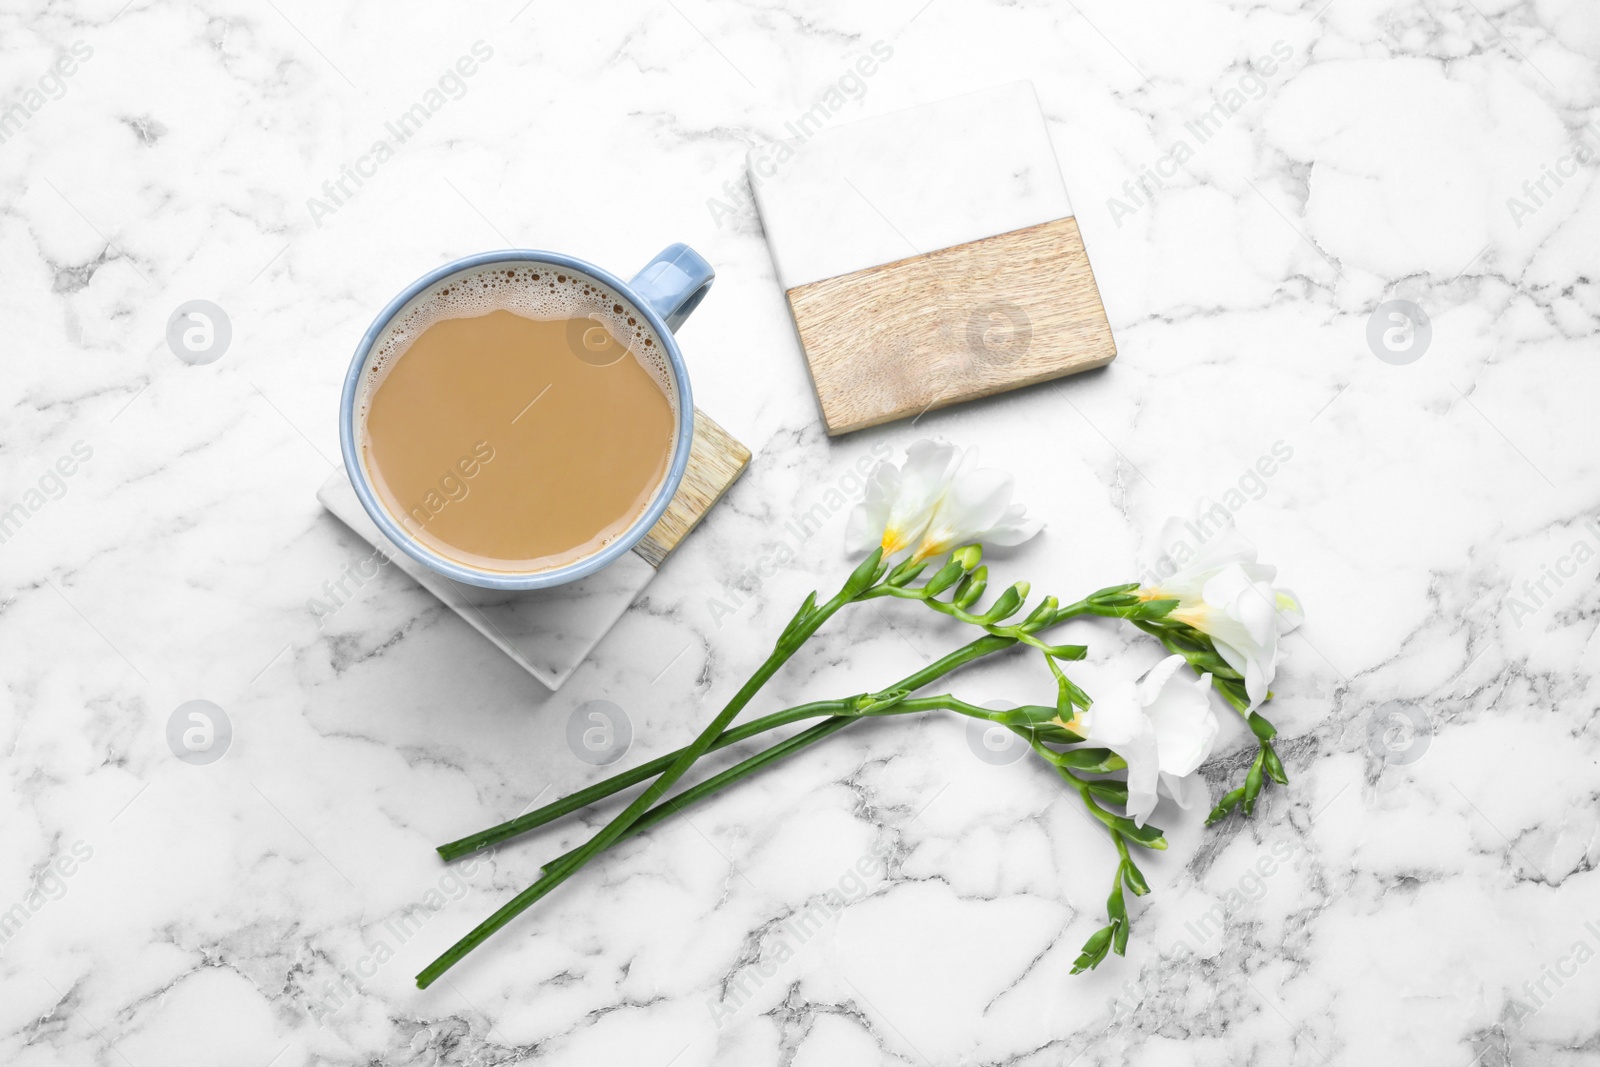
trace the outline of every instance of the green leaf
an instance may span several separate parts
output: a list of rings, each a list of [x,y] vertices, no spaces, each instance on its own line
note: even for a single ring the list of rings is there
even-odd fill
[[[1216,650],[1210,638],[1187,626],[1166,620],[1150,621],[1143,618],[1136,612],[1129,616],[1140,628],[1157,637],[1170,652],[1182,655],[1192,668],[1201,673],[1210,673],[1220,689],[1223,681],[1242,682],[1242,675],[1227,663]]]
[[[1020,732],[1034,741],[1064,744],[1080,743],[1082,738],[1053,721],[1057,715],[1056,708],[1040,705],[1028,705],[1017,708],[1001,710],[988,713],[987,718],[993,722]]]
[[[1126,767],[1125,761],[1107,748],[1080,748],[1057,754],[1055,761],[1058,766],[1088,773],[1109,773]]]
[[[1205,662],[1196,666],[1214,675],[1214,679],[1221,679],[1227,681],[1248,705],[1248,695],[1242,675],[1218,655],[1209,652]]]
[[[1083,739],[1078,735],[1056,724],[1050,723],[1034,725],[1022,728],[1029,731],[1037,741],[1056,744],[1071,744],[1080,743]]]
[[[929,596],[935,596],[954,585],[964,577],[965,572],[959,563],[952,562],[947,564],[926,581],[923,587],[923,592]]]
[[[965,588],[963,592],[958,593],[954,602],[956,607],[966,610],[979,600],[986,589],[987,583],[987,566],[980,566],[971,573],[963,584]]]
[[[1198,672],[1212,674],[1213,678],[1239,684],[1242,693],[1242,676],[1221,657],[1213,648],[1207,647],[1198,649],[1190,649],[1182,652],[1190,666]]]
[[[1056,705],[1057,712],[1062,721],[1070,721],[1074,714],[1074,706],[1070,698],[1069,681],[1053,657],[1045,656],[1047,664],[1057,681],[1058,691],[1058,697]]]
[[[1234,707],[1243,715],[1248,708],[1250,702],[1242,681],[1225,679],[1213,676],[1213,687]]]
[[[1120,805],[1126,805],[1128,797],[1128,788],[1125,782],[1108,779],[1089,780],[1086,785],[1090,792],[1099,797]]]
[[[899,689],[876,695],[866,695],[859,699],[856,710],[857,714],[868,715],[899,704],[909,696],[911,690]]]
[[[1132,820],[1119,816],[1111,816],[1115,821],[1115,828],[1131,840],[1153,850],[1166,850],[1167,843],[1161,830],[1149,824],[1139,828]]]
[[[842,592],[845,599],[852,599],[864,592],[875,584],[880,576],[883,551],[881,546],[873,550],[852,573],[843,587]]]
[[[1160,829],[1150,824],[1139,826],[1131,819],[1105,810],[1094,803],[1089,797],[1084,796],[1085,803],[1091,814],[1098,819],[1110,829],[1122,834],[1126,839],[1153,850],[1166,850],[1167,843]],[[1088,785],[1076,782],[1073,784]]]
[[[1055,658],[1047,655],[1046,662],[1055,678],[1058,686],[1058,698],[1057,707],[1061,718],[1065,721],[1071,718],[1073,707],[1090,708],[1093,702],[1086,693],[1068,678],[1057,664]]]
[[[1133,613],[1133,617],[1152,621],[1165,618],[1180,602],[1175,599],[1159,599],[1139,602]]]
[[[816,606],[817,595],[814,590],[805,599],[780,636],[779,643],[783,642],[802,626]]]
[[[1069,707],[1081,707],[1086,710],[1093,706],[1090,695],[1081,689],[1058,666],[1053,656],[1045,656],[1045,662],[1050,665],[1050,672],[1056,675],[1056,686],[1059,690],[1058,701],[1066,701]],[[1067,718],[1066,712],[1061,718]]]
[[[1016,708],[995,711],[990,717],[993,721],[1002,725],[1029,726],[1051,722],[1057,715],[1057,708],[1040,705],[1027,705]]]
[[[1271,743],[1263,743],[1264,759],[1264,768],[1269,776],[1279,784],[1286,785],[1288,780],[1285,770]]]

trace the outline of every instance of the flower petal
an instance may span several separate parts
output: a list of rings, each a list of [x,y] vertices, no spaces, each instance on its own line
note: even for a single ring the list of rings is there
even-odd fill
[[[847,521],[845,537],[847,550],[853,552],[869,552],[881,543],[886,526],[891,505],[900,485],[900,471],[892,464],[885,462],[879,464],[868,478],[864,499],[853,508]]]
[[[1255,658],[1249,658],[1244,671],[1246,690],[1250,700],[1249,709],[1253,710],[1266,700],[1274,672],[1275,662],[1265,663]]]
[[[1145,728],[1146,720],[1133,687],[1122,683],[1094,703],[1092,707],[1079,713],[1079,720],[1083,723],[1085,741],[1090,744],[1112,748],[1131,743]]]
[[[1026,507],[1019,503],[1013,503],[1006,510],[1001,519],[986,532],[981,539],[986,543],[1001,547],[1011,547],[1022,543],[1032,538],[1044,527],[1043,520],[1026,518]]]
[[[1280,633],[1285,634],[1292,632],[1303,622],[1304,615],[1302,605],[1297,595],[1287,589],[1280,588],[1275,590],[1275,599]]]
[[[948,488],[959,460],[956,448],[948,443],[922,439],[907,448],[907,459],[899,474],[899,482],[885,521],[885,541],[900,546],[914,545],[920,540],[936,507]]]
[[[1157,669],[1166,668],[1172,659],[1178,661],[1174,667],[1166,671],[1157,690],[1146,703],[1145,711],[1155,732],[1159,765],[1162,772],[1181,777],[1192,773],[1209,757],[1220,727],[1209,697],[1211,677],[1208,673],[1197,680],[1175,674],[1175,668],[1183,665],[1182,657],[1174,656],[1163,662]]]
[[[1229,514],[1225,522],[1216,515],[1217,505],[1208,507],[1202,502],[1193,521],[1174,516],[1164,522],[1159,542],[1164,552],[1183,571],[1212,571],[1231,563],[1254,563],[1258,551],[1238,532]]]
[[[1190,809],[1197,803],[1207,799],[1207,793],[1202,776],[1196,773],[1183,776],[1173,775],[1163,771],[1160,777],[1161,788],[1184,810]]]
[[[1147,728],[1141,735],[1118,751],[1128,764],[1127,782],[1128,790],[1127,814],[1141,829],[1155,808],[1158,798],[1159,769],[1154,732]]]
[[[1015,483],[1010,475],[995,469],[963,470],[952,482],[941,499],[924,533],[918,554],[925,557],[939,554],[957,545],[975,540],[998,523],[1007,511]]]
[[[1159,767],[1155,733],[1141,706],[1136,687],[1125,684],[1116,688],[1080,715],[1087,743],[1112,749],[1126,761],[1129,798],[1126,811],[1138,826],[1142,826],[1156,805]]]
[[[1213,636],[1213,644],[1221,658],[1235,671],[1244,674],[1250,661],[1250,657],[1233,646],[1224,639]]]
[[[1301,604],[1291,591],[1274,587],[1277,569],[1256,561],[1256,550],[1236,531],[1226,510],[1214,507],[1202,510],[1195,521],[1168,520],[1163,532],[1163,543],[1169,546],[1165,566],[1182,559],[1172,574],[1141,589],[1143,599],[1173,599],[1179,601],[1168,618],[1188,625],[1209,637],[1221,658],[1243,677],[1252,709],[1265,699],[1278,665],[1285,657],[1280,638],[1301,624]]]
[[[1233,613],[1256,644],[1264,648],[1276,647],[1277,619],[1276,598],[1271,586],[1264,583],[1252,583],[1241,591],[1234,604]]]

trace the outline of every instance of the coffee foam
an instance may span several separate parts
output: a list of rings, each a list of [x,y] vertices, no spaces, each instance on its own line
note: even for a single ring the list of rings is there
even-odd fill
[[[431,326],[444,320],[478,317],[500,309],[538,320],[597,318],[659,385],[676,415],[678,400],[666,350],[655,332],[629,302],[604,283],[582,272],[541,263],[512,261],[486,264],[443,278],[415,296],[391,318],[368,353],[356,406],[358,417],[365,418],[371,397],[401,356]]]

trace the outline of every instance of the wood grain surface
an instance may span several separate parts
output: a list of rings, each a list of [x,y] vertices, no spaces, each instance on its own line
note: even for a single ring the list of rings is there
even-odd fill
[[[657,568],[667,556],[702,519],[746,468],[751,456],[749,450],[697,408],[695,412],[695,425],[689,461],[684,477],[666,511],[645,537],[634,547],[633,551]]]
[[[1075,218],[1068,217],[793,288],[787,294],[829,435],[833,436],[1107,364],[1117,351]]]

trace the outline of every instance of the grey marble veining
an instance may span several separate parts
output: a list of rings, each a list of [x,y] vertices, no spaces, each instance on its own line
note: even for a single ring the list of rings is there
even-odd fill
[[[1600,432],[1596,428],[1600,25],[1592,5],[1040,5],[948,0],[882,5],[499,5],[415,10],[361,3],[180,6],[14,5],[0,20],[0,255],[5,271],[0,488],[0,834],[0,1060],[10,1065],[763,1064],[1586,1064],[1600,1061],[1600,740],[1596,733]],[[1216,499],[1307,606],[1269,705],[1291,779],[1249,820],[1202,831],[1199,812],[1156,811],[1172,847],[1142,864],[1155,894],[1135,904],[1129,956],[1071,978],[1070,961],[1101,917],[1114,852],[1049,774],[981,759],[948,716],[861,725],[606,857],[423,994],[410,977],[594,824],[559,825],[470,865],[442,868],[430,849],[605,774],[574,736],[628,737],[620,768],[685,742],[760,660],[802,596],[843,578],[842,531],[864,464],[929,433],[981,448],[1049,527],[993,568],[1065,598],[1136,576],[1153,562],[1163,518]],[[715,263],[718,283],[681,335],[698,403],[757,452],[748,472],[557,694],[547,692],[431,595],[391,568],[353,582],[372,551],[314,499],[336,466],[338,389],[350,352],[377,309],[421,272],[461,255],[509,244],[565,250],[625,274],[677,239]],[[1021,80],[1033,82],[1121,352],[1109,369],[832,441],[825,439],[745,177],[745,155],[809,113],[835,124]],[[959,628],[897,603],[841,614],[761,695],[751,713],[881,685],[965,640]],[[1157,660],[1139,634],[1088,621],[1064,629],[1092,649],[1075,676],[1089,692]],[[965,699],[1033,701],[1050,692],[1044,669],[1019,657],[951,679]],[[1232,721],[1206,774],[1214,797],[1242,774],[1246,740]],[[203,299],[228,316],[226,349],[196,320],[173,316]],[[879,40],[894,52],[865,78],[857,64]],[[350,589],[330,613],[325,582]]]

